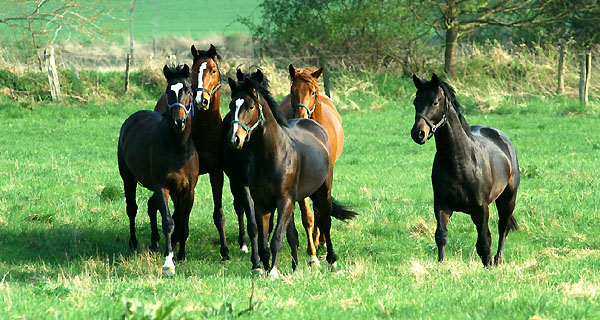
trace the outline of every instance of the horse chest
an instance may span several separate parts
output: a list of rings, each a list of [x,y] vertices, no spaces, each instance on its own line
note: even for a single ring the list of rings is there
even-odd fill
[[[448,207],[453,210],[467,212],[474,206],[487,205],[488,201],[485,198],[486,189],[481,172],[469,166],[455,167],[434,163],[432,175],[432,183],[434,191],[434,195],[435,201]]]
[[[190,192],[191,188],[191,184],[190,180],[186,174],[182,172],[176,171],[167,175],[165,182],[165,186],[169,189],[171,193],[176,194],[186,194]]]

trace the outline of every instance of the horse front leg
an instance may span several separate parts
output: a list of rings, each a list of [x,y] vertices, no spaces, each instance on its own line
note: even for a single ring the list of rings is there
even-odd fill
[[[248,230],[248,234],[250,238],[251,248],[251,253],[252,271],[256,273],[260,272],[260,262],[258,248],[259,250],[259,235],[263,231],[258,229],[254,206],[254,202],[249,189],[248,185],[244,185],[239,187],[241,192],[239,195],[242,201],[242,205],[246,214],[247,226]],[[240,218],[243,220],[243,217]]]
[[[442,209],[442,206],[436,203],[434,205],[434,210],[437,223],[435,234],[435,239],[438,250],[438,262],[442,262],[445,257],[445,248],[447,243],[448,233],[447,226],[450,219],[454,211],[447,209]]]
[[[239,181],[230,179],[230,188],[234,199],[233,200],[234,210],[238,219],[238,242],[240,250],[245,253],[249,252],[246,241],[244,222],[244,212],[248,214],[248,195],[246,195],[245,187]],[[249,225],[248,229],[252,228]]]
[[[476,226],[478,234],[478,238],[476,244],[477,252],[481,259],[484,266],[487,267],[491,266],[492,262],[490,251],[491,241],[491,233],[488,226],[489,218],[489,210],[487,205],[486,205],[473,212],[470,213],[472,220]]]
[[[258,233],[258,253],[260,257],[260,260],[263,264],[265,270],[270,270],[270,257],[268,244],[269,236],[270,223],[272,214],[272,210],[268,211],[257,206],[255,206],[255,210]]]
[[[153,252],[158,252],[159,248],[159,243],[160,237],[158,232],[157,221],[157,212],[158,208],[157,206],[156,193],[154,193],[149,199],[147,203],[148,207],[148,215],[150,220],[151,232],[151,243],[149,249]]]
[[[226,241],[225,230],[224,232],[225,219],[222,208],[222,199],[223,177],[223,171],[217,171],[209,174],[212,191],[214,208],[213,213],[213,220],[216,227],[219,233],[220,243],[220,254],[223,261],[230,259],[229,254],[229,250]]]
[[[174,230],[174,222],[169,210],[168,202],[169,198],[169,190],[163,188],[159,188],[155,190],[156,198],[156,205],[161,214],[162,220],[162,224],[163,232],[165,239],[165,263],[162,268],[162,274],[168,276],[175,275],[175,266],[173,262],[173,254],[171,238],[172,234]]]
[[[178,261],[185,260],[185,254],[186,242],[189,236],[189,219],[194,200],[194,190],[184,197],[179,197],[177,202],[178,210],[180,216],[176,224],[178,231],[177,235],[177,240],[179,243],[179,248],[177,257]]]
[[[284,197],[278,201],[277,208],[278,215],[277,216],[277,221],[270,244],[270,247],[272,259],[272,267],[269,276],[274,279],[279,278],[279,274],[277,267],[279,256],[282,246],[283,238],[288,228],[290,221],[292,221],[294,207],[294,203],[291,199]]]

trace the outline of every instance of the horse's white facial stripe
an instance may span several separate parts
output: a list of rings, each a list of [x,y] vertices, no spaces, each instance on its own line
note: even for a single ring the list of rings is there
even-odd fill
[[[236,105],[236,110],[234,115],[234,119],[235,121],[239,121],[238,114],[239,116],[239,110],[242,105],[243,105],[244,101],[244,99],[240,99],[242,98],[238,99],[237,99],[235,103]],[[237,132],[238,126],[237,122],[236,124],[235,122],[233,126],[233,131],[234,133]]]
[[[207,66],[207,62],[204,62],[200,67],[198,73],[198,89],[204,88],[203,87],[203,76],[204,70],[205,70]]]
[[[183,84],[181,83],[176,83],[178,84],[171,85],[170,89],[174,92],[175,92],[176,97],[179,97],[179,91],[183,88]]]

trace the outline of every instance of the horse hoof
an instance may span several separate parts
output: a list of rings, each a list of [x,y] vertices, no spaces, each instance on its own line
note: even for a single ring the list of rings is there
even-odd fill
[[[175,274],[175,267],[163,267],[162,270],[162,275],[164,276],[168,276],[168,277],[176,275]]]
[[[264,272],[263,271],[261,268],[255,268],[251,270],[251,274],[260,276],[263,275]]]
[[[222,256],[222,261],[229,261],[230,259],[229,255],[224,255],[226,256]]]
[[[315,256],[310,256],[308,264],[312,267],[313,266],[319,268],[321,267],[319,259]]]
[[[494,260],[494,264],[497,265],[503,264],[503,257],[496,256]]]
[[[152,252],[158,252],[159,250],[159,249],[158,245],[153,244],[149,246],[149,250]]]
[[[246,246],[248,245],[243,245],[240,249],[240,251],[244,253],[248,253],[249,251],[248,247]]]
[[[333,271],[337,270],[337,261],[334,261],[331,265],[330,263],[330,267],[331,271]]]
[[[279,279],[280,277],[280,275],[276,267],[273,267],[269,273],[269,276],[271,280]]]

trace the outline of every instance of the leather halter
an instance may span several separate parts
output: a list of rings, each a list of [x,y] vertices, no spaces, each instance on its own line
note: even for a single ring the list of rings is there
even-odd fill
[[[430,127],[430,131],[428,135],[427,140],[428,140],[433,136],[437,129],[438,129],[447,123],[447,117],[446,113],[450,104],[450,101],[446,98],[445,104],[445,108],[444,113],[442,118],[437,124],[433,124],[431,120],[426,117],[422,114],[418,112],[415,116],[415,121],[420,118],[424,120],[426,124]]]
[[[261,100],[257,90],[256,92],[256,97],[258,102],[259,114],[259,118],[255,124],[250,127],[246,124],[238,120],[232,120],[231,125],[236,124],[240,125],[247,133],[247,135],[245,139],[245,142],[249,142],[251,134],[258,126],[258,125],[262,123],[262,124],[266,123],[266,119],[262,110],[262,106],[260,103]]]
[[[178,102],[172,103],[174,104],[169,104],[168,97],[168,93],[166,96],[166,99],[168,110],[171,110],[173,107],[178,106],[182,107],[185,110],[186,114],[186,118],[191,114],[192,118],[194,115],[194,105],[193,100],[194,100],[191,94],[190,95],[190,99],[189,108],[188,108],[184,105]]]
[[[305,104],[300,103],[293,106],[292,107],[293,109],[300,108],[298,107],[305,108],[307,111],[309,120],[310,119],[312,119],[312,115],[316,109],[317,105],[319,105],[321,104],[319,100],[319,95],[318,84],[314,103],[312,110]]]

